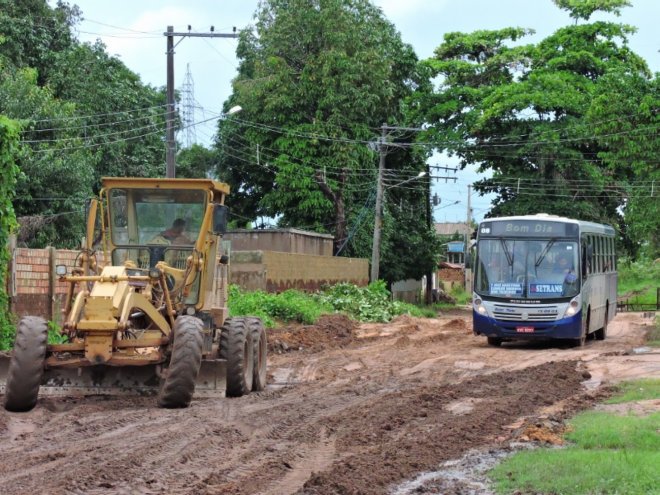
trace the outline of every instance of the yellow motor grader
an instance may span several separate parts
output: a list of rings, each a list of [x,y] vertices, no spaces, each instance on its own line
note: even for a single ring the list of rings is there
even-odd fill
[[[265,389],[266,383],[267,340],[264,328],[258,317],[228,318],[228,256],[221,250],[221,238],[226,229],[228,210],[224,203],[230,189],[226,184],[204,179],[158,179],[104,178],[100,197],[89,202],[85,243],[73,268],[57,266],[58,279],[68,284],[59,344],[48,344],[48,325],[42,318],[27,315],[18,322],[15,344],[8,364],[4,402],[5,408],[12,411],[26,411],[35,407],[40,389],[66,395],[157,393],[158,406],[171,408],[188,407],[195,391],[238,396]]]

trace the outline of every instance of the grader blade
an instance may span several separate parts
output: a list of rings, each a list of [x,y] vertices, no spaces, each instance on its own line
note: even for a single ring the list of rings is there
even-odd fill
[[[132,396],[155,395],[159,392],[161,381],[161,375],[167,371],[162,371],[159,365],[133,366],[111,366],[100,365],[75,368],[58,367],[45,369],[39,391],[40,396],[82,396],[95,395],[118,396]],[[215,397],[224,396],[226,385],[226,360],[203,360],[200,369],[196,382],[195,397]],[[4,393],[10,357],[3,353],[0,357],[0,392]]]

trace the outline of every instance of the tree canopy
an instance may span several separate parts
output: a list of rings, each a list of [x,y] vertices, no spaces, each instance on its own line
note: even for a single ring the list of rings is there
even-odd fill
[[[517,44],[530,30],[515,28],[469,33],[448,33],[432,58],[424,62],[440,80],[440,87],[433,96],[422,95],[419,99],[424,117],[432,125],[428,137],[447,153],[458,156],[462,166],[477,164],[480,172],[491,171],[492,177],[478,182],[475,187],[479,193],[496,193],[490,216],[545,212],[616,225],[628,250],[633,254],[645,241],[643,232],[654,223],[651,219],[636,233],[637,220],[631,214],[641,197],[650,198],[649,174],[658,169],[657,108],[657,85],[644,60],[627,48],[627,37],[635,30],[631,26],[609,22],[598,21],[564,27],[536,44]],[[596,11],[617,12],[629,2],[614,0],[556,0],[577,19],[588,19]],[[656,215],[653,231],[657,232],[660,217]]]
[[[0,1],[0,113],[21,122],[21,145],[16,158],[19,170],[14,207],[20,223],[19,241],[35,247],[51,244],[62,247],[79,245],[83,229],[83,202],[98,190],[101,176],[155,176],[164,172],[164,149],[161,139],[164,129],[164,92],[145,85],[117,59],[108,55],[102,43],[86,44],[78,42],[71,32],[81,16],[80,10],[61,1],[53,8],[44,0]]]
[[[225,108],[240,104],[243,112],[220,122],[216,143],[219,154],[218,176],[232,185],[232,204],[241,218],[253,220],[261,216],[276,218],[280,226],[294,226],[335,234],[335,252],[368,257],[372,248],[361,236],[374,215],[365,215],[365,209],[374,209],[369,200],[375,189],[378,155],[368,145],[376,142],[381,124],[413,125],[406,112],[405,102],[414,92],[429,88],[426,68],[420,67],[411,47],[401,41],[400,35],[379,9],[366,0],[269,0],[260,4],[253,29],[242,32],[237,51],[240,62],[231,97],[225,104]],[[413,218],[400,216],[396,208],[388,206],[389,218],[383,241],[383,277],[395,281],[412,263],[403,263],[399,251],[416,252],[420,261],[428,250],[422,249],[431,236],[423,213],[427,195],[391,189],[392,203],[417,212]],[[392,147],[388,149],[387,172],[402,181],[425,169],[425,154]],[[433,265],[432,256],[429,262],[416,265]],[[399,242],[401,249],[392,249]]]

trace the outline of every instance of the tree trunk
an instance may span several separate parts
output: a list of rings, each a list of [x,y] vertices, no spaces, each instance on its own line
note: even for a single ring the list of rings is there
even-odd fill
[[[336,192],[331,189],[329,185],[325,182],[325,178],[321,171],[316,171],[315,177],[323,194],[333,203],[335,215],[334,221],[335,233],[333,244],[333,255],[337,253],[346,240],[347,234],[345,207],[343,192],[347,177],[347,169],[342,169],[338,182],[339,186]]]

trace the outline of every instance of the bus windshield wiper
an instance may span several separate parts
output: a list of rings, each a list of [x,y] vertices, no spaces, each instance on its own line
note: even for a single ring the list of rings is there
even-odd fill
[[[538,260],[535,263],[535,268],[539,266],[542,262],[547,253],[554,243],[556,241],[553,239],[551,239],[543,250],[539,256]]]
[[[500,239],[501,245],[502,243],[503,250],[506,256],[509,266],[512,266],[513,264],[513,260],[511,255],[506,245],[506,241],[504,239]]]

